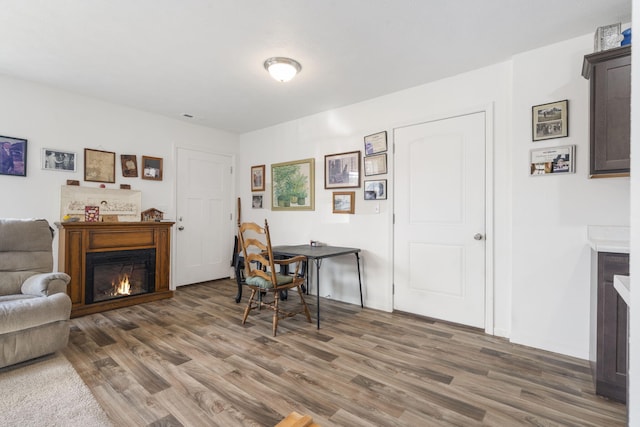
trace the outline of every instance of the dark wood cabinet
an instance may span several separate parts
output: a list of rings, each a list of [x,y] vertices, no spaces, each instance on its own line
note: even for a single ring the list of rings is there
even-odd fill
[[[627,314],[627,306],[614,287],[613,280],[614,275],[628,275],[629,269],[629,254],[599,252],[597,256],[596,327],[596,358],[594,366],[594,376],[597,394],[622,402],[626,402],[627,378],[627,345],[628,337]]]
[[[631,68],[631,46],[624,46],[584,56],[582,75],[590,81],[590,177],[596,177],[629,176],[630,166],[630,122]]]

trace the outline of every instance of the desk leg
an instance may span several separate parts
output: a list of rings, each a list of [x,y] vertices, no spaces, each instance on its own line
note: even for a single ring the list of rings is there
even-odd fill
[[[361,304],[361,308],[364,308],[363,302],[362,285],[361,280],[360,261],[358,252],[355,253],[357,264],[358,273],[359,283],[359,287]]]
[[[319,290],[320,282],[320,260],[318,259],[314,259],[314,261],[316,265],[316,270],[317,292],[317,329],[320,329],[320,288]]]

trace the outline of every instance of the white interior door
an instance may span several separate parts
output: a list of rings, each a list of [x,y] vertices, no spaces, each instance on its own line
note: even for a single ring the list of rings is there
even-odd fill
[[[394,309],[477,327],[484,327],[485,317],[485,113],[481,112],[394,129],[395,154],[394,209],[395,216],[394,235]]]
[[[234,224],[232,218],[233,213],[231,199],[232,158],[229,156],[179,148],[177,152],[177,201],[175,282],[178,286],[229,277],[230,264],[233,248]]]

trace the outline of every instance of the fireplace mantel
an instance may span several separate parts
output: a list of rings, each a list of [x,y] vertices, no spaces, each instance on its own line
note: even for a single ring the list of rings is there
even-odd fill
[[[155,300],[172,297],[174,292],[170,290],[170,236],[173,222],[64,222],[60,224],[61,229],[59,241],[59,268],[71,276],[71,281],[68,286],[67,291],[72,301],[72,308],[71,317],[75,317]],[[130,296],[118,299],[86,304],[85,296],[86,264],[86,253],[141,249],[153,248],[156,252],[155,279],[155,288],[153,293]]]

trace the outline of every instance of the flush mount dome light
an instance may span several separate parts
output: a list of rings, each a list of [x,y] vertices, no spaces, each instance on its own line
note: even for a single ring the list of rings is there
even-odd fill
[[[292,79],[301,69],[301,64],[292,59],[284,57],[273,57],[266,60],[264,63],[265,68],[275,80],[282,82],[286,82]]]

